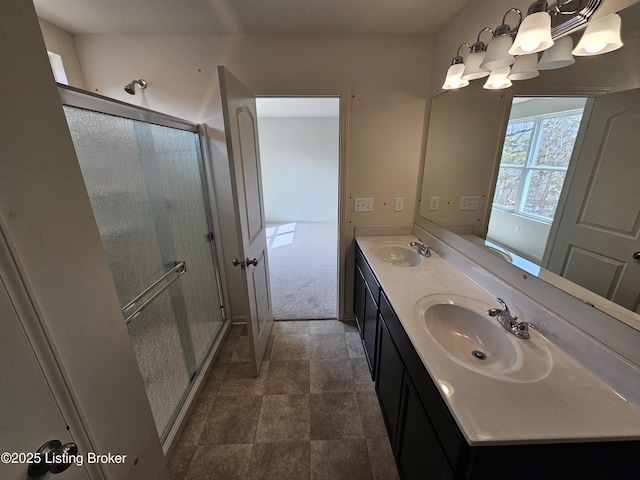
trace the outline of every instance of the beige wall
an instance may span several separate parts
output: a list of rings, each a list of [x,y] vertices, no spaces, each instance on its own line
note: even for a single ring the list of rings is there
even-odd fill
[[[48,50],[61,56],[68,82],[72,86],[83,89],[85,88],[84,76],[76,48],[75,39],[73,35],[39,18],[39,24]]]

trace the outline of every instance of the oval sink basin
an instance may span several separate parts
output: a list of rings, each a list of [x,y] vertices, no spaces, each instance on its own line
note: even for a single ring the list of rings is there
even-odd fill
[[[483,375],[512,382],[530,382],[542,379],[550,372],[551,364],[548,349],[539,346],[530,339],[520,339],[511,334],[494,319],[486,314],[486,310],[492,306],[471,298],[448,294],[446,295],[431,295],[421,300],[416,307],[416,318],[422,329],[429,335],[448,357],[458,364]]]
[[[384,243],[373,247],[372,252],[377,258],[389,264],[405,267],[411,267],[420,265],[422,262],[424,257],[417,253],[415,249],[399,242],[386,242]]]

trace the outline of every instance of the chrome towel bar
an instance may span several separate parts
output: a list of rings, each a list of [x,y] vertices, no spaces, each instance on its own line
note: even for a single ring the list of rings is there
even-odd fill
[[[123,315],[134,307],[139,300],[140,300],[164,280],[173,273],[177,274],[161,288],[153,293],[154,294],[139,306],[125,319],[125,323],[128,324],[140,314],[155,298],[172,284],[176,280],[186,272],[186,265],[185,261],[176,262],[175,266],[153,283],[145,290],[122,308]]]

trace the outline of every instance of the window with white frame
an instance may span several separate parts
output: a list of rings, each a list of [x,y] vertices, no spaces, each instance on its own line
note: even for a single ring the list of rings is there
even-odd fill
[[[583,109],[574,110],[513,120],[508,124],[492,207],[535,218],[548,224],[553,220],[582,117]]]

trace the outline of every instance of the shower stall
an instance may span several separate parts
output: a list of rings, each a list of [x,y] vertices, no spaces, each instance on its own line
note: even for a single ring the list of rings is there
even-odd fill
[[[123,312],[160,438],[166,449],[167,438],[194,387],[194,382],[211,356],[212,350],[220,341],[226,326],[222,288],[216,255],[214,209],[197,125],[174,118],[72,89],[59,87],[66,117]]]

